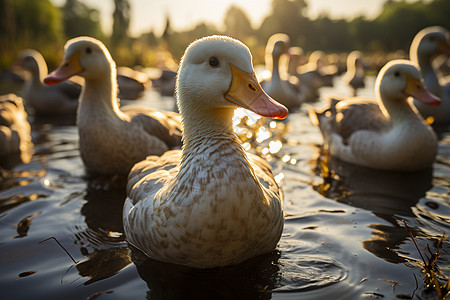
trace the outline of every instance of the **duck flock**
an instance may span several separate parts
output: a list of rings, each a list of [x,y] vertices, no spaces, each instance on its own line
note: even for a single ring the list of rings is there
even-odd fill
[[[120,106],[119,98],[137,98],[149,84],[149,78],[143,73],[127,68],[118,68],[105,45],[92,37],[79,37],[68,41],[65,46],[65,55],[59,67],[49,74],[43,56],[35,50],[25,50],[19,55],[18,63],[31,74],[20,97],[11,94],[0,96],[0,155],[26,152],[31,146],[30,127],[24,105],[32,116],[76,116],[80,155],[88,173],[109,177],[119,175],[128,176],[127,195],[123,210],[123,227],[127,241],[150,257],[160,261],[200,268],[234,265],[271,251],[278,245],[283,229],[284,221],[282,189],[275,179],[270,164],[259,156],[245,151],[241,141],[233,130],[233,116],[236,108],[244,108],[266,118],[285,119],[290,112],[307,106],[311,121],[323,134],[323,148],[329,155],[353,164],[375,169],[411,172],[431,168],[436,156],[438,145],[437,129],[447,131],[450,124],[450,81],[438,72],[433,61],[438,55],[450,55],[447,29],[431,26],[418,32],[411,45],[409,59],[398,59],[387,62],[378,73],[375,85],[376,99],[357,97],[358,89],[364,87],[364,58],[362,52],[354,51],[347,56],[346,74],[341,77],[349,87],[350,97],[331,97],[326,107],[316,108],[309,104],[320,100],[320,87],[331,86],[339,66],[324,64],[324,52],[315,51],[307,63],[303,58],[303,50],[290,46],[289,36],[281,33],[273,35],[267,42],[265,71],[259,81],[254,68],[250,49],[240,41],[226,36],[208,36],[192,42],[183,55],[177,73],[167,74],[154,82],[175,94],[178,112],[170,112],[137,105]]]

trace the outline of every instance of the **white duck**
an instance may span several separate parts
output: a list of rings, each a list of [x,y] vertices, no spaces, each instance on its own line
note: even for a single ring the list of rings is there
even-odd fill
[[[154,259],[177,264],[203,268],[237,264],[249,258],[269,252],[276,247],[283,229],[282,193],[274,179],[270,165],[260,157],[245,152],[233,129],[232,122],[233,113],[236,107],[243,107],[263,116],[274,118],[285,118],[288,113],[287,109],[269,97],[261,88],[254,74],[251,55],[247,47],[239,41],[223,36],[209,36],[196,41],[188,47],[181,62],[177,82],[178,103],[183,123],[183,149],[170,151],[159,157],[151,156],[136,165],[130,172],[128,186],[128,197],[125,203],[123,220],[125,233],[128,241]]]
[[[265,63],[267,69],[272,70],[271,77],[263,80],[261,85],[266,93],[290,109],[294,109],[299,108],[304,101],[304,97],[296,85],[296,78],[291,77],[287,72],[287,66],[288,60],[285,61],[286,68],[281,68],[280,60],[283,55],[287,56],[289,52],[289,46],[290,38],[285,34],[279,33],[271,36],[268,41],[266,47]],[[295,78],[295,83],[291,80]]]
[[[80,99],[77,120],[81,156],[88,170],[107,175],[122,174],[126,175],[135,163],[144,159],[148,155],[161,155],[169,149],[179,147],[181,143],[181,117],[177,114],[139,106],[126,106],[119,109],[119,101],[117,97],[116,66],[107,49],[100,41],[87,37],[80,37],[68,41],[65,47],[65,58],[60,67],[45,78],[45,82],[49,84],[59,83],[75,75],[79,75],[85,78],[85,83]]]
[[[314,124],[319,125],[324,137],[324,144],[330,154],[348,162],[377,169],[408,171],[424,169],[432,165],[437,151],[437,138],[431,127],[427,125],[414,107],[408,101],[408,97],[413,97],[431,105],[438,105],[440,101],[426,90],[422,83],[419,71],[414,63],[404,60],[395,60],[386,64],[378,74],[375,87],[378,102],[365,99],[353,99],[338,101],[332,101],[331,105],[320,112],[310,110],[310,117]]]
[[[425,85],[431,93],[441,98],[442,103],[439,107],[435,107],[424,105],[415,99],[414,104],[425,118],[432,116],[436,124],[450,124],[450,83],[447,78],[447,81],[440,82],[432,63],[434,58],[435,58],[440,54],[450,53],[450,46],[447,40],[448,31],[444,28],[437,26],[433,26],[421,30],[415,37],[410,48],[410,59],[415,62],[420,66]]]
[[[43,81],[44,77],[48,75],[47,65],[42,55],[36,50],[29,49],[21,52],[17,64],[27,70],[31,73],[31,78],[26,82],[23,93],[23,97],[25,101],[34,111],[34,115],[47,116],[52,116],[71,115],[75,116],[78,104],[78,98],[81,92],[81,85],[73,82],[66,82],[51,86],[44,84]]]
[[[299,81],[298,82],[299,90],[304,89],[305,101],[310,102],[314,102],[318,100],[320,95],[319,88],[326,86],[334,86],[332,81],[335,74],[337,72],[336,67],[330,66],[324,66],[326,57],[325,52],[317,50],[310,54],[309,62],[296,68],[296,70],[291,74],[298,77]]]
[[[359,51],[356,50],[349,53],[347,57],[347,63],[346,61],[347,70],[342,79],[351,87],[352,91],[352,96],[357,96],[357,90],[365,87],[364,78],[365,80],[365,74],[363,66],[362,55],[363,54]]]

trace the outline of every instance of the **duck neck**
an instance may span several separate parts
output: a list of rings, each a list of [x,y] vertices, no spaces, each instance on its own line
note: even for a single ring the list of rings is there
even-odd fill
[[[408,98],[402,97],[396,99],[390,99],[390,101],[381,101],[381,108],[385,116],[390,118],[392,122],[393,126],[399,125],[404,123],[413,121],[414,122],[420,120],[416,110],[412,108],[411,104],[409,102]],[[386,98],[381,95],[381,99]]]
[[[441,97],[441,87],[438,78],[432,65],[432,59],[431,55],[422,55],[416,57],[416,61],[418,64],[421,70],[425,85],[428,89],[430,91],[435,95],[439,97]]]
[[[204,110],[200,112],[193,107],[188,107],[193,113],[184,113],[183,109],[180,110],[182,111],[183,131],[182,135],[183,141],[183,154],[196,151],[199,143],[202,144],[208,139],[221,139],[225,138],[226,142],[233,141],[240,147],[238,139],[233,130],[232,123],[232,119],[234,111],[234,108],[224,108],[212,110],[213,111]],[[198,111],[195,113],[192,111]]]
[[[272,53],[272,81],[279,81],[281,80],[280,73],[280,55],[274,53],[273,55]]]
[[[259,182],[251,165],[249,164],[247,155],[242,147],[240,142],[232,128],[232,117],[234,110],[231,108],[213,112],[198,113],[191,118],[185,116],[183,110],[181,110],[183,117],[183,146],[181,152],[181,159],[179,172],[167,189],[168,194],[174,188],[176,189],[203,190],[212,184],[221,186],[223,180],[225,180],[224,184],[229,184],[232,180],[234,189],[225,194],[215,190],[211,193],[216,193],[211,199],[229,197],[238,190],[244,189],[247,190],[251,189],[258,199],[263,198]],[[242,201],[237,197],[231,197],[233,201]],[[234,177],[223,177],[224,173],[230,174]],[[246,178],[245,183],[241,178]]]
[[[33,86],[38,86],[43,84],[44,77],[45,78],[48,74],[48,70],[46,65],[39,64],[36,60],[36,64],[29,70],[31,74],[31,79],[30,84]]]
[[[80,98],[81,99],[78,110],[78,118],[79,122],[84,116],[102,116],[102,115],[115,118],[122,118],[123,114],[119,108],[119,101],[117,97],[117,89],[116,74],[115,70],[112,70],[104,76],[98,76],[95,78],[86,78],[82,94]]]

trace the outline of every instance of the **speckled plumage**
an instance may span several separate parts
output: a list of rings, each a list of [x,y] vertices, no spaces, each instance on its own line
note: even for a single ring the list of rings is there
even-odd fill
[[[214,36],[196,41],[188,47],[182,60],[177,82],[178,103],[183,120],[183,149],[170,151],[159,157],[152,156],[134,166],[129,176],[128,195],[124,209],[124,229],[128,241],[154,259],[172,263],[204,268],[236,264],[249,258],[272,251],[280,239],[283,227],[282,193],[274,179],[270,165],[259,157],[246,153],[232,129],[232,117],[235,107],[223,96],[231,86],[230,63],[248,73],[252,73],[251,54],[243,44],[230,38]],[[220,62],[220,66],[215,68],[208,65],[208,58],[215,56]]]
[[[426,94],[420,78],[420,74],[415,65],[408,61],[402,60],[396,60],[389,63],[381,70],[377,78],[376,87],[378,102],[364,99],[333,100],[331,104],[320,112],[311,110],[310,115],[314,123],[318,124],[324,136],[324,143],[330,154],[351,163],[379,169],[409,171],[419,170],[432,166],[437,150],[437,138],[431,127],[426,124],[423,119],[408,101],[411,88],[417,88],[415,92],[431,104],[437,104],[439,99],[433,98],[431,94]]]
[[[66,46],[66,58],[59,69],[48,76],[46,80],[51,83],[72,75],[72,71],[65,74],[65,62],[72,64],[80,63],[78,74],[85,78],[85,85],[81,94],[77,117],[77,124],[79,132],[80,153],[84,163],[89,170],[106,175],[122,174],[127,175],[132,166],[149,155],[160,155],[170,149],[181,147],[181,118],[178,114],[140,106],[126,106],[119,109],[119,101],[116,96],[117,92],[116,71],[115,64],[106,48],[100,41],[86,37],[81,37],[69,41]]]

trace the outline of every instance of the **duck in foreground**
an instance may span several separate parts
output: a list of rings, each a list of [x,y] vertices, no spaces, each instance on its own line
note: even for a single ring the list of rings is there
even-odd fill
[[[310,110],[310,117],[313,123],[319,126],[323,134],[325,147],[331,155],[351,163],[378,169],[405,171],[413,171],[427,168],[432,165],[437,151],[437,138],[431,127],[426,124],[415,108],[411,106],[408,98],[412,97],[430,105],[440,105],[440,100],[428,92],[422,82],[418,69],[414,63],[404,60],[395,60],[388,63],[382,68],[377,77],[375,86],[378,102],[359,98],[353,98],[345,100],[332,100],[329,106],[320,111]]]
[[[233,131],[232,119],[235,108],[243,107],[263,116],[273,118],[285,118],[288,113],[286,108],[272,99],[261,88],[254,74],[251,53],[244,44],[231,38],[222,36],[209,36],[193,42],[187,49],[182,59],[177,79],[177,99],[183,122],[183,149],[166,152],[162,157],[151,156],[134,166],[130,174],[127,188],[128,196],[124,206],[123,224],[126,237],[129,243],[140,249],[150,257],[161,261],[201,268],[213,267],[237,264],[247,259],[272,251],[276,246],[282,233],[284,221],[282,205],[282,193],[275,180],[270,165],[260,157],[245,152],[239,139]]]
[[[434,107],[426,105],[415,99],[414,103],[417,108],[425,118],[432,116],[434,120],[434,124],[450,124],[450,81],[447,79],[439,79],[433,66],[433,60],[440,54],[450,54],[450,46],[447,40],[448,32],[445,28],[437,26],[433,26],[425,28],[418,32],[413,41],[410,48],[410,59],[419,65],[423,76],[425,85],[429,90],[432,93],[442,100],[442,104],[438,107]]]
[[[105,175],[127,175],[134,164],[149,155],[161,155],[169,149],[181,147],[181,119],[178,114],[140,106],[125,106],[119,109],[119,101],[117,97],[116,65],[106,47],[98,40],[88,37],[79,37],[68,41],[65,47],[65,58],[58,69],[45,78],[45,84],[56,84],[76,75],[86,78],[81,96],[77,116],[77,123],[79,134],[80,154],[88,170]]]
[[[18,59],[17,64],[27,70],[31,73],[31,78],[26,82],[23,93],[24,100],[34,111],[34,115],[45,116],[68,116],[70,115],[75,116],[78,104],[78,98],[81,92],[81,85],[74,82],[62,82],[53,86],[50,86],[43,83],[44,77],[48,75],[47,65],[43,56],[36,50],[29,49],[21,52]]]

